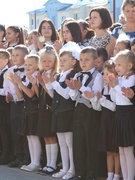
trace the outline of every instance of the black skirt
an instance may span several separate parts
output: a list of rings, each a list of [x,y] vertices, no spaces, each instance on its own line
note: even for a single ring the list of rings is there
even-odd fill
[[[113,140],[112,138],[113,145],[120,147],[125,147],[134,146],[135,144],[135,110],[133,106],[134,105],[128,105],[126,106],[116,106],[116,111],[114,124],[113,131]]]
[[[104,152],[110,151],[111,152],[118,152],[118,148],[117,146],[113,146],[112,141],[112,133],[114,122],[115,116],[115,112],[112,111],[104,107],[102,107],[101,121],[99,135],[99,139],[98,150]]]

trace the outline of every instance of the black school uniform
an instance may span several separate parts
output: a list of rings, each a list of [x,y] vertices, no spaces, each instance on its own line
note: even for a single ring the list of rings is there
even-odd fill
[[[97,156],[98,158],[97,147],[98,143],[99,123],[99,116],[95,114],[95,110],[92,109],[92,105],[89,99],[86,99],[83,95],[83,91],[88,90],[89,90],[93,87],[95,91],[99,91],[101,92],[103,86],[102,75],[95,70],[95,68],[94,68],[90,70],[90,74],[84,83],[82,78],[82,86],[80,89],[80,91],[76,91],[77,95],[75,95],[75,91],[73,96],[72,97],[73,90],[70,91],[71,98],[76,100],[76,105],[74,115],[73,137],[73,153],[75,168],[76,175],[78,175],[85,179],[93,178],[97,177],[98,170],[97,165],[98,167],[98,161]],[[81,77],[81,73],[77,73],[79,74],[76,74],[76,77]]]
[[[100,130],[99,135],[99,143],[98,147],[99,151],[106,152],[108,151],[113,152],[118,152],[118,147],[113,146],[112,141],[113,130],[115,115],[115,110],[116,106],[115,103],[113,103],[111,99],[109,94],[107,92],[108,86],[104,86],[107,88],[104,88],[103,96],[99,101],[102,107],[101,120]]]
[[[6,102],[5,96],[5,92],[3,88],[3,86],[4,76],[7,70],[8,70],[8,66],[4,66],[6,67],[4,69],[0,71],[0,133],[2,144],[2,155],[0,161],[1,164],[5,162],[5,163],[10,161],[10,153],[12,154],[11,137],[11,131],[9,118],[10,116],[10,108],[9,103]]]
[[[51,129],[52,125],[52,114],[51,110],[52,98],[49,96],[41,85],[39,85],[39,106],[38,123],[37,132],[38,136],[43,137],[51,137],[55,136],[55,133],[52,133]]]
[[[28,97],[25,93],[23,93],[24,95],[24,99],[22,115],[22,120],[19,127],[18,131],[18,135],[19,134],[24,136],[25,135],[37,135],[37,130],[38,114],[38,98],[35,94],[32,98]],[[32,88],[32,84],[30,82],[27,87],[30,89]]]
[[[114,125],[113,132],[113,144],[116,146],[121,147],[125,147],[134,146],[135,144],[135,124],[134,111],[134,107],[130,100],[122,94],[121,87],[130,87],[134,86],[134,83],[135,75],[131,75],[130,77],[126,78],[123,76],[124,77],[119,77],[119,83],[118,85],[114,87],[114,89],[111,93],[111,95],[115,95],[116,105],[116,109]]]

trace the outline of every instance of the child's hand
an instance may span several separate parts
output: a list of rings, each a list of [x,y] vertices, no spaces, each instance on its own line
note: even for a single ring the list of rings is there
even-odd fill
[[[32,76],[33,75],[28,74],[30,75],[27,75],[28,80],[29,80],[32,85],[36,85],[37,83],[37,78]]]
[[[45,84],[49,83],[50,82],[50,78],[44,71],[42,74],[42,78]]]
[[[6,102],[8,103],[12,101],[13,100],[13,96],[8,92],[7,96],[6,97]]]
[[[38,82],[42,85],[43,81],[42,76],[40,72],[38,72],[37,75]]]
[[[95,96],[93,91],[85,91],[83,92],[86,97],[90,99],[94,97]]]
[[[98,91],[96,95],[99,101],[100,98],[102,98],[102,94],[99,92]]]
[[[123,93],[123,95],[130,99],[132,99],[133,98],[135,94],[133,90],[131,88],[127,88],[123,87],[121,89]]]
[[[68,87],[73,90],[75,89],[72,77],[70,80],[66,79],[65,82]]]
[[[15,84],[18,84],[22,82],[21,78],[15,73],[14,72],[13,78],[13,82],[14,80]]]
[[[54,49],[55,47],[56,52],[60,53],[59,52],[59,51],[62,47],[63,44],[62,41],[58,40],[56,40],[53,45]]]
[[[116,76],[113,75],[115,74],[109,74],[108,77],[109,81],[109,85],[112,87],[116,87],[114,86],[118,85],[118,77]]]
[[[15,85],[18,83],[15,81],[14,74],[10,73],[8,79]]]
[[[82,83],[79,77],[78,80],[73,80],[73,84],[76,90],[77,88],[78,90],[82,87]]]

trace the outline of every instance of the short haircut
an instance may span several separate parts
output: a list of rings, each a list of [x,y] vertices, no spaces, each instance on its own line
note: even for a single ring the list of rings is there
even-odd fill
[[[9,59],[10,57],[10,53],[5,49],[0,49],[0,58],[5,59]]]
[[[92,54],[94,59],[98,58],[97,57],[97,53],[96,48],[95,48],[91,46],[86,46],[88,47],[84,47],[81,51],[80,54],[83,54],[88,53]]]
[[[125,6],[130,5],[133,7],[135,7],[135,0],[123,0],[123,2],[121,8],[123,11],[125,8]]]
[[[29,53],[28,49],[25,45],[21,44],[20,44],[16,46],[15,46],[13,50],[20,50],[25,54],[23,55],[27,55]]]
[[[113,23],[113,20],[109,11],[106,7],[104,7],[100,6],[100,7],[93,8],[90,12],[89,17],[90,15],[90,20],[91,18],[91,13],[95,11],[98,12],[102,20],[102,25],[101,23],[100,29],[106,29],[111,27]]]
[[[108,60],[108,54],[106,49],[104,48],[97,48],[97,55],[98,57],[102,57],[102,58],[104,62]]]
[[[39,55],[35,54],[30,54],[26,55],[24,59],[26,60],[27,59],[35,59],[36,63],[39,63],[39,59],[40,59]]]

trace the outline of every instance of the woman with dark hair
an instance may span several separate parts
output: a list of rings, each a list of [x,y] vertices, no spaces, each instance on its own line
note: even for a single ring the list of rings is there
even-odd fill
[[[8,26],[6,30],[6,34],[7,48],[9,47],[13,47],[17,45],[22,44],[24,45],[24,40],[23,29],[21,27],[17,26]]]
[[[80,19],[81,20],[78,20],[79,25],[80,25],[82,36],[83,45],[86,46],[90,45],[89,44],[89,40],[92,39],[90,38],[94,36],[94,32],[90,27],[88,22],[84,20]]]
[[[56,40],[58,40],[58,34],[53,23],[50,19],[44,18],[46,19],[43,19],[39,26],[38,30],[39,36],[37,44],[39,49],[41,49],[46,45],[44,44],[48,44],[53,45]]]
[[[115,46],[115,42],[112,37],[110,32],[107,30],[112,26],[113,22],[113,21],[109,11],[107,8],[101,6],[92,9],[89,16],[90,16],[90,25],[92,29],[93,29],[95,34],[90,40],[89,45],[90,45],[96,48],[99,47],[101,48],[102,47],[106,49],[109,57],[113,54],[114,46]]]

